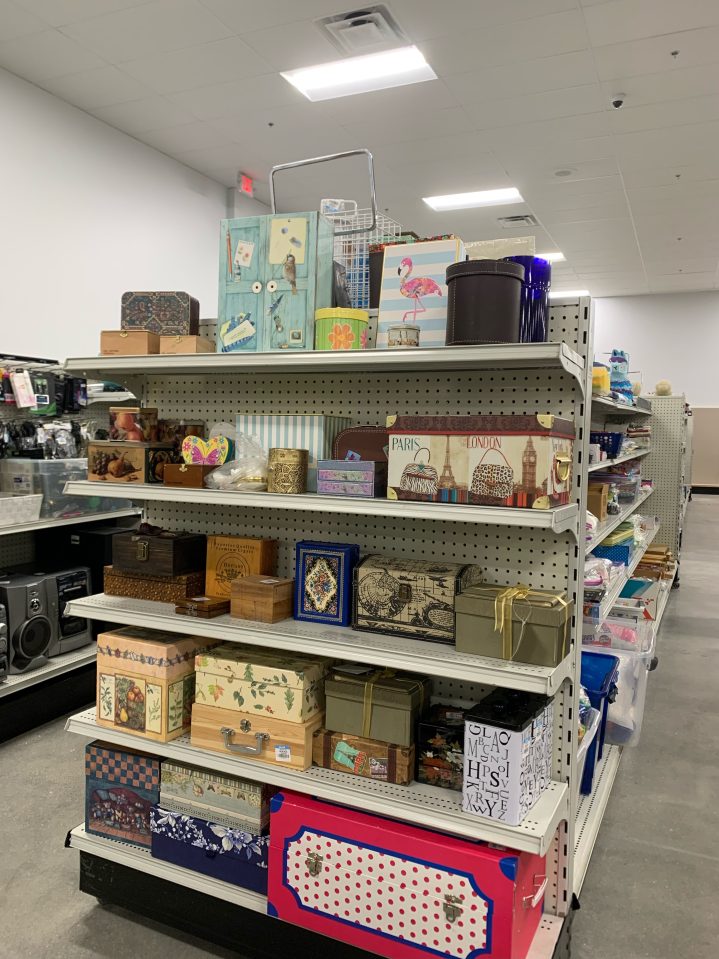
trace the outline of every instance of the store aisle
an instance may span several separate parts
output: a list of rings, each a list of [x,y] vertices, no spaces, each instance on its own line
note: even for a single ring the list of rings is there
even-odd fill
[[[689,506],[681,566],[681,588],[673,591],[658,638],[659,667],[650,677],[642,737],[637,749],[625,750],[581,896],[581,909],[574,919],[572,959],[597,959],[600,955],[627,959],[671,959],[684,955],[697,959],[716,959],[719,933],[719,743],[715,733],[719,719],[719,496],[695,496]]]
[[[637,750],[625,751],[574,922],[572,959],[594,959],[606,955],[630,959],[669,959],[686,954],[695,959],[714,959],[719,931],[719,804],[719,744],[712,734],[719,720],[716,686],[719,635],[716,624],[719,607],[719,497],[695,497],[689,510],[680,590],[673,592],[660,634],[658,670],[651,676],[642,742]],[[67,829],[83,820],[83,741],[64,732],[62,720],[0,746],[0,807],[2,811],[0,871],[3,925],[0,941],[0,959],[86,959],[103,956],[109,959],[230,957],[233,953],[169,934],[167,929],[118,910],[99,907],[93,899],[77,891],[78,853],[62,848]]]

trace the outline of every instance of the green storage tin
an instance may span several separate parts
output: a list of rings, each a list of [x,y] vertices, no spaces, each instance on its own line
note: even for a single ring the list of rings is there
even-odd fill
[[[345,308],[323,308],[315,311],[315,349],[326,351],[349,350],[361,350],[367,348],[369,314],[364,310]]]
[[[431,684],[427,677],[406,673],[350,666],[333,670],[325,682],[326,710],[326,727],[334,731],[409,747],[414,743],[416,722],[430,704]]]
[[[456,626],[456,647],[458,651],[523,663],[553,667],[561,662],[569,650],[573,604],[563,593],[556,594],[546,590],[527,590],[522,588],[490,585],[468,587],[455,598]]]

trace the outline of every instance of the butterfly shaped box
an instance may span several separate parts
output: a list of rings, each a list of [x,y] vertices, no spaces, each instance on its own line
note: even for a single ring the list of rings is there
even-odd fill
[[[388,416],[387,423],[389,438],[388,461],[388,499],[541,509],[548,509],[569,503],[572,479],[574,423],[551,415],[505,415],[490,414],[471,416]]]

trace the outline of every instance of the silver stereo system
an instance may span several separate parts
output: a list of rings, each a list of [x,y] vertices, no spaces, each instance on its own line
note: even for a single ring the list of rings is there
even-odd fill
[[[9,674],[24,673],[46,665],[50,657],[82,647],[92,641],[92,634],[87,620],[66,615],[66,602],[90,594],[90,574],[88,568],[79,567],[52,573],[6,573],[0,579],[0,602],[5,607],[7,619],[7,653]]]

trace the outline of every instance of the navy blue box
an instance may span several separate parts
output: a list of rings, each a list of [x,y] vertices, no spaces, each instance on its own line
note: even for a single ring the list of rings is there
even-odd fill
[[[359,545],[308,541],[301,541],[296,544],[294,619],[344,626],[350,626],[352,607],[353,572],[359,560],[360,550]]]
[[[151,811],[151,853],[153,857],[262,894],[267,894],[267,864],[269,848],[269,836],[257,836],[191,816],[175,813],[154,804]]]

